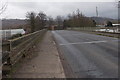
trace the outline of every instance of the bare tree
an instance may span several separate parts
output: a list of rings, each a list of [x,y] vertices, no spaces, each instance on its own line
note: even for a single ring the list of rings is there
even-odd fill
[[[53,18],[50,16],[48,18],[48,25],[51,26],[55,24],[53,23],[55,23]]]
[[[31,32],[34,32],[35,30],[35,22],[36,14],[33,12],[28,12],[26,16],[27,17],[29,22],[30,22],[31,30]]]
[[[7,3],[6,1],[3,5],[1,1],[1,4],[2,6],[0,8],[0,15],[5,11],[8,5],[8,0]]]
[[[94,22],[91,18],[87,17],[81,12],[80,11],[78,8],[77,10],[70,15],[69,13],[68,17],[69,18],[64,21],[64,26],[67,25],[67,26],[72,28],[75,27],[86,27],[90,26],[94,27],[96,25],[95,20]]]
[[[38,15],[41,25],[42,30],[46,24],[46,21],[47,17],[45,13],[41,12],[39,12]],[[39,26],[40,26],[40,25],[39,24]]]
[[[63,25],[64,18],[61,16],[57,16],[55,20],[57,25],[59,26]]]

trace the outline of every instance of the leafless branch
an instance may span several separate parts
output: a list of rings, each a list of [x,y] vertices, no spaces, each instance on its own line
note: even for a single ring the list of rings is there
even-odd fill
[[[8,5],[8,0],[0,9],[0,15],[5,11]]]

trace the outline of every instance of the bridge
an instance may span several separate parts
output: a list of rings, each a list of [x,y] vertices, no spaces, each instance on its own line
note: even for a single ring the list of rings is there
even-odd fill
[[[53,77],[62,78],[66,77],[69,78],[96,78],[117,78],[118,72],[118,61],[118,55],[117,50],[118,52],[118,47],[117,45],[119,41],[118,38],[119,32],[115,33],[117,32],[115,31],[119,29],[115,27],[113,28],[106,28],[86,27],[87,28],[83,27],[79,28],[74,28],[66,30],[60,30],[48,31],[44,29],[44,30],[37,31],[33,33],[28,34],[21,37],[10,40],[7,41],[3,43],[3,56],[2,61],[3,59],[3,73],[5,73],[5,74],[10,71],[15,64],[19,62],[22,58],[23,57],[27,56],[29,54],[26,52],[30,51],[35,44],[38,44],[40,38],[47,32],[47,38],[44,39],[42,43],[43,48],[39,46],[36,47],[37,51],[37,53],[42,52],[42,54],[38,54],[41,56],[38,56],[27,64],[16,73],[13,75],[17,78],[33,77],[36,78],[35,76],[47,78]],[[113,29],[113,33],[105,31],[103,32],[97,30],[103,29],[107,30],[108,29]],[[55,55],[56,56],[58,57],[56,59]],[[47,73],[45,75],[44,71],[45,72]],[[113,73],[115,74],[113,76],[112,72]],[[62,62],[62,67],[61,65]]]

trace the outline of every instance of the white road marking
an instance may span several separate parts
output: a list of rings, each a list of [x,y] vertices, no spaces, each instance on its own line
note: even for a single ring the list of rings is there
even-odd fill
[[[86,44],[99,43],[103,43],[111,41],[120,41],[118,40],[110,40],[106,41],[96,41],[84,42],[80,42],[72,43],[62,44],[58,44],[62,46],[63,45],[68,45],[81,44]]]

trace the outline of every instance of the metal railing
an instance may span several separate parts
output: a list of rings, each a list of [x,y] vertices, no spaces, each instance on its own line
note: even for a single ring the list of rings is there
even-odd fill
[[[21,37],[10,40],[9,41],[8,45],[9,43],[9,53],[7,54],[9,57],[9,64],[13,65],[18,61],[20,60],[22,56],[26,54],[26,51],[34,45],[36,45],[34,44],[38,41],[37,40],[41,38],[46,31],[45,29],[43,30],[37,31],[33,33],[28,34]],[[6,60],[5,58],[4,60]]]

